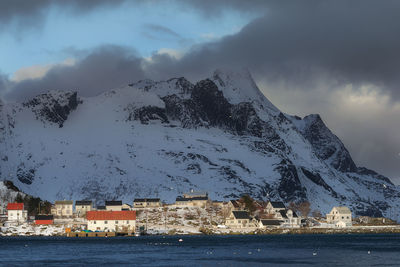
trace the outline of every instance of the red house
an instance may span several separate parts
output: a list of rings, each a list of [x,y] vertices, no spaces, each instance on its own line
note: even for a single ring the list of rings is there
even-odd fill
[[[47,225],[52,224],[54,223],[54,219],[53,215],[36,215],[35,218],[35,224],[38,225]]]

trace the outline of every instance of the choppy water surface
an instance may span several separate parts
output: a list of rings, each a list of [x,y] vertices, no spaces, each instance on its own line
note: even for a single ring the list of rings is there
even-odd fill
[[[282,266],[286,265],[299,266],[400,266],[400,235],[382,235],[301,235],[245,236],[155,236],[108,238],[76,238],[46,237],[26,237],[0,238],[0,265],[5,266],[31,265],[40,266],[101,265],[180,266]],[[184,242],[178,242],[181,237]]]

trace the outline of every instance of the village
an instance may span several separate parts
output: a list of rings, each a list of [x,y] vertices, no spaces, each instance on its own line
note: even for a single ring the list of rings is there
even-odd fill
[[[398,229],[397,222],[384,218],[377,218],[363,217],[353,218],[351,210],[345,206],[332,207],[331,211],[324,216],[318,211],[311,211],[309,202],[286,204],[280,201],[257,201],[244,194],[240,199],[227,201],[212,201],[206,192],[196,192],[192,190],[177,197],[175,203],[169,204],[164,203],[158,198],[135,198],[132,203],[124,203],[119,200],[106,200],[103,205],[95,205],[91,200],[60,200],[51,205],[50,212],[40,212],[34,215],[29,214],[23,203],[7,203],[6,208],[0,211],[0,235],[7,236],[32,235],[41,235],[50,236],[54,235],[74,237],[135,236],[149,234],[223,234],[276,233],[298,233],[302,230],[318,229],[322,232],[330,230],[357,229],[368,227],[387,229]]]

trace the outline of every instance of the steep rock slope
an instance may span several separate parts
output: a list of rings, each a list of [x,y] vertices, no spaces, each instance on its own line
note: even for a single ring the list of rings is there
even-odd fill
[[[51,200],[60,199],[92,199],[98,202],[108,199],[120,198],[130,202],[134,197],[157,196],[171,202],[178,194],[191,189],[206,190],[213,199],[228,199],[247,193],[258,199],[279,199],[286,202],[310,200],[313,208],[326,212],[334,205],[349,205],[356,214],[383,215],[399,218],[400,190],[386,178],[368,169],[356,166],[342,142],[329,130],[318,115],[310,115],[302,119],[282,113],[267,99],[262,95],[248,72],[216,71],[212,77],[193,84],[184,78],[176,78],[159,82],[145,80],[109,91],[96,97],[83,98],[72,92],[61,92],[53,91],[40,95],[25,103],[0,103],[0,178],[13,180],[17,186],[26,192]]]

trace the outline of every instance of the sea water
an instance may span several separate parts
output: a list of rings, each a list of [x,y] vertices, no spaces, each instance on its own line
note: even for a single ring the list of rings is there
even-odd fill
[[[400,266],[400,235],[384,234],[367,234],[361,235],[350,234],[346,235],[261,235],[247,236],[243,235],[227,236],[151,236],[104,238],[31,237],[0,237],[0,265],[5,266],[119,266],[123,265],[136,266],[288,266]]]

